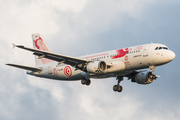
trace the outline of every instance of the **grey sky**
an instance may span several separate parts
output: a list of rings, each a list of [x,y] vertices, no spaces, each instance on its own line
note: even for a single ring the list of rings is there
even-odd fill
[[[110,119],[117,120],[121,119],[126,120],[138,119],[139,120],[171,120],[179,120],[180,116],[180,98],[179,63],[180,59],[179,54],[180,36],[179,32],[180,26],[180,1],[176,0],[110,0],[112,1],[104,0],[68,0],[64,1],[48,0],[44,1],[40,0],[32,0],[28,1],[20,0],[0,0],[1,3],[0,8],[0,48],[1,52],[0,67],[1,76],[0,85],[0,120],[37,120],[42,119],[47,120],[51,119],[55,120],[88,119],[86,120],[99,119],[108,120]],[[81,85],[80,81],[72,82],[56,81],[28,76],[25,71],[5,66],[6,63],[15,63],[25,65],[34,66],[34,56],[29,52],[18,49],[12,49],[12,43],[21,44],[32,47],[31,33],[40,33],[45,42],[51,51],[57,53],[74,56],[79,56],[87,54],[105,51],[152,42],[165,44],[176,53],[176,57],[174,61],[166,65],[156,68],[155,73],[161,77],[149,85],[139,85],[130,81],[125,78],[122,84],[124,89],[122,93],[116,93],[111,89],[116,82],[115,78],[111,78],[100,80],[92,79],[92,83],[89,87]]]

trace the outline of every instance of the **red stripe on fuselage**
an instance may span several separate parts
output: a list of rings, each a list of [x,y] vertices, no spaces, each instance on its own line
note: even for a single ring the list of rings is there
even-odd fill
[[[118,58],[124,57],[126,54],[128,54],[129,50],[128,48],[125,48],[125,52],[124,49],[120,49],[116,51],[118,53],[114,56],[112,57],[112,59],[117,59]],[[119,54],[117,55],[117,54]]]

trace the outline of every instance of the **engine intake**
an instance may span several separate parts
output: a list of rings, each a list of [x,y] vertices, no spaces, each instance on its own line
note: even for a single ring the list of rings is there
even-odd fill
[[[107,67],[106,63],[103,61],[93,61],[95,62],[90,62],[86,67],[87,71],[89,72],[96,73],[100,73],[100,72],[104,73],[106,71]]]

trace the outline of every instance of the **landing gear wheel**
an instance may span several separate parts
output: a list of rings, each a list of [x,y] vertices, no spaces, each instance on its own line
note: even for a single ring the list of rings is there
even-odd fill
[[[118,89],[118,85],[114,85],[113,88],[114,91],[117,91]]]
[[[113,89],[116,93],[116,90],[118,92],[122,92],[123,88],[124,87],[120,86],[120,82],[124,79],[123,78],[122,76],[118,76],[117,79],[118,80],[117,85],[115,85],[114,84]]]
[[[81,84],[85,85],[86,84],[86,80],[81,80]]]
[[[118,92],[122,92],[123,88],[123,87],[119,85],[115,85],[114,84],[113,89],[116,93],[116,90]]]
[[[118,86],[118,92],[122,92],[123,88],[122,86]]]
[[[82,79],[81,82],[84,86],[85,85],[89,86],[91,84],[91,80],[87,79],[89,80]]]
[[[86,84],[88,87],[91,83],[91,81],[89,80],[88,81],[87,79]]]

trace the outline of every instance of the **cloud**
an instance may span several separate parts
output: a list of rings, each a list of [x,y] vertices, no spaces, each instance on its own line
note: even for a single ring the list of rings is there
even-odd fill
[[[44,4],[47,5],[47,3],[51,5],[52,5],[52,7],[62,11],[65,12],[72,12],[76,13],[81,12],[86,5],[87,1],[88,0],[79,0],[73,1],[75,0],[69,0],[65,1],[63,0],[57,1],[53,0],[55,1],[46,1],[48,2]],[[45,3],[43,1],[40,2]]]

